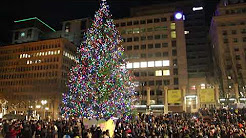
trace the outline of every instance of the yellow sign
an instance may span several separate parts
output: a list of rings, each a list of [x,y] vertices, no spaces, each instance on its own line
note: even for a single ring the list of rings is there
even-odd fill
[[[211,103],[215,102],[214,89],[210,88],[211,89],[201,89],[200,92],[200,102],[203,103]]]
[[[181,90],[168,90],[168,103],[181,103],[182,101]]]

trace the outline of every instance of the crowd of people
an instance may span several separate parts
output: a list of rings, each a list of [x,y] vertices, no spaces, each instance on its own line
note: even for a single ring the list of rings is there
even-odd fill
[[[198,113],[174,113],[163,115],[144,114],[140,114],[133,119],[119,119],[115,121],[115,128],[113,137],[116,138],[246,138],[246,109],[200,109]],[[109,131],[110,130],[102,131],[99,126],[93,125],[89,129],[84,123],[83,125],[83,120],[77,120],[61,120],[51,121],[35,120],[4,120],[2,123],[2,135],[6,138],[67,138],[110,138]]]

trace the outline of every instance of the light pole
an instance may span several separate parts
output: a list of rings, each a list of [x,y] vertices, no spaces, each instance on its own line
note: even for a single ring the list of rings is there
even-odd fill
[[[41,100],[41,103],[44,108],[44,104],[45,106],[47,104],[47,100]],[[46,107],[45,110],[43,107],[43,111],[44,115],[43,113],[44,117],[43,115],[44,118],[42,119],[45,119],[45,111]]]

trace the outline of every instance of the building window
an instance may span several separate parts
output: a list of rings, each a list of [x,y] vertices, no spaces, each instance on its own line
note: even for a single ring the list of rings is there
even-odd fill
[[[226,43],[228,43],[229,42],[227,38],[224,38],[223,42]]]
[[[167,18],[161,18],[161,22],[166,22],[167,20]]]
[[[19,32],[17,32],[19,31],[15,32],[15,39],[16,41],[19,37]]]
[[[135,22],[132,24],[137,25],[139,24],[139,21],[133,21]]]
[[[127,50],[132,50],[132,46],[127,46]]]
[[[168,52],[163,52],[163,57],[168,57]]]
[[[168,43],[162,43],[162,47],[168,47]]]
[[[178,70],[179,69],[175,68],[173,70],[173,75],[178,75]]]
[[[169,76],[170,74],[170,70],[163,70],[163,76]]]
[[[243,37],[243,42],[246,42],[246,37]]]
[[[172,47],[176,47],[176,41],[172,41]]]
[[[154,81],[149,81],[149,86],[153,86],[154,85]]]
[[[154,61],[148,61],[148,67],[154,67]]]
[[[29,29],[27,32],[27,38],[31,38],[32,33],[32,29]]]
[[[176,39],[176,31],[171,31],[171,37],[172,39]]]
[[[233,38],[233,42],[236,43],[238,42],[238,39],[237,38]]]
[[[140,75],[143,76],[147,76],[147,72],[141,72]]]
[[[236,60],[240,60],[240,55],[236,55],[235,58]]]
[[[161,39],[164,39],[168,38],[168,35],[164,34],[163,33],[161,37],[163,38]]]
[[[171,23],[170,27],[172,29],[170,30],[175,30],[176,28],[176,23]]]
[[[132,25],[132,21],[128,21],[130,22],[127,22],[127,26],[131,26]]]
[[[132,38],[127,38],[127,42],[132,42]]]
[[[146,24],[146,21],[144,20],[140,20],[140,24]]]
[[[134,45],[134,50],[138,50],[139,49],[139,45]]]
[[[148,49],[152,49],[153,48],[153,44],[148,44]]]
[[[134,37],[134,41],[139,41],[139,37]]]
[[[159,18],[155,18],[154,21],[154,23],[156,23],[160,22],[160,19]]]
[[[141,41],[142,41],[146,40],[146,36],[141,36]]]
[[[155,48],[161,48],[161,44],[160,43],[156,43],[155,46]]]
[[[141,45],[141,49],[146,49],[146,45]]]
[[[174,85],[179,85],[179,79],[178,78],[174,78]]]
[[[140,56],[142,57],[140,58],[146,58],[146,54],[144,53],[143,52]]]
[[[163,80],[163,83],[165,86],[170,85],[170,80]]]
[[[155,76],[162,76],[162,70],[156,70],[155,72]]]
[[[225,30],[223,30],[222,33],[223,35],[227,35],[227,31]]]
[[[173,49],[172,52],[172,56],[177,56],[177,50]]]
[[[140,62],[140,67],[142,68],[146,68],[147,66],[147,62]]]
[[[148,74],[148,76],[155,76],[155,72],[151,71],[149,71]]]
[[[140,32],[139,28],[134,28],[133,30],[133,34],[140,33]]]
[[[146,24],[153,23],[153,20],[152,19],[148,19],[147,22],[148,23]]]
[[[85,30],[87,27],[87,20],[82,20],[81,23],[81,30]],[[118,25],[119,25],[119,24],[118,23]]]
[[[126,24],[127,23],[123,22],[121,24],[122,28],[124,26],[126,26]]]
[[[162,85],[162,80],[156,80],[156,85]]]
[[[232,34],[237,34],[237,31],[236,30],[232,30]]]
[[[155,61],[155,67],[161,67],[162,66],[162,62],[164,61]]]
[[[66,33],[70,32],[70,23],[69,22],[65,24],[65,32],[68,32]]]
[[[147,32],[152,32],[153,30],[153,28],[147,28]]]
[[[148,53],[148,58],[152,58],[153,56],[153,54],[152,53]]]
[[[177,66],[177,61],[178,63],[177,59],[173,59],[173,66]]]
[[[147,36],[148,40],[153,40],[153,36]]]
[[[155,35],[155,39],[160,39],[160,35]]]

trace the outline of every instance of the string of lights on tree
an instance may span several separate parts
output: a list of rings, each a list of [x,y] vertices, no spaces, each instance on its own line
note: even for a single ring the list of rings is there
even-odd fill
[[[121,45],[122,41],[118,31],[113,23],[109,9],[106,0],[101,0],[100,8],[95,14],[93,22],[91,26],[87,31],[85,37],[86,41],[82,43],[78,51],[79,54],[77,60],[76,66],[72,68],[69,74],[69,80],[68,84],[69,88],[68,92],[63,94],[63,98],[61,110],[63,117],[85,117],[100,118],[121,117],[128,116],[132,113],[133,103],[135,99],[135,92],[132,77],[127,69],[125,69],[126,62],[124,56],[124,50]]]

